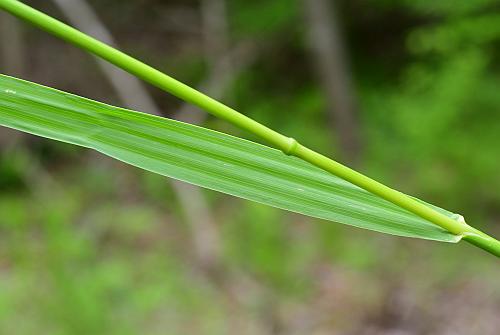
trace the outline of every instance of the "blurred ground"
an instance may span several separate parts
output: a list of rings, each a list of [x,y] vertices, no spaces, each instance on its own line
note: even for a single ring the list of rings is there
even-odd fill
[[[17,133],[0,128],[0,334],[394,334],[497,334],[500,327],[500,267],[497,259],[466,244],[451,245],[388,236],[300,216],[167,180],[83,149]],[[170,74],[217,97],[246,114],[403,191],[465,216],[469,223],[500,237],[499,152],[500,116],[500,2],[491,0],[457,1],[390,0],[378,1],[277,0],[259,1],[227,0],[173,1],[125,0],[41,0],[25,2],[63,19],[92,28],[90,33],[114,40],[121,48]],[[109,103],[178,118],[255,140],[251,137],[186,105],[155,89],[101,66],[86,54],[1,13],[0,18],[0,72],[5,73]]]

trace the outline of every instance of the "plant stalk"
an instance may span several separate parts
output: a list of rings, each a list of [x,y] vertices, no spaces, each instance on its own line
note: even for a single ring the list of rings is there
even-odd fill
[[[463,222],[452,219],[416,200],[400,192],[390,188],[376,181],[298,143],[295,139],[285,136],[265,126],[250,118],[142,62],[63,23],[16,0],[0,0],[0,8],[64,40],[113,64],[155,86],[185,101],[195,105],[219,118],[223,119],[242,129],[254,134],[285,153],[297,157],[387,200],[439,226],[453,234],[460,236],[471,244],[500,257],[500,241],[493,238]]]

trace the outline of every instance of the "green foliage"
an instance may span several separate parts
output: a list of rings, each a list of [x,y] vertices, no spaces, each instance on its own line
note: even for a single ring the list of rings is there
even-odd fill
[[[290,28],[290,26],[297,18],[299,11],[300,1],[294,0],[277,0],[273,1],[257,0],[255,1],[232,1],[228,3],[231,11],[235,15],[230,15],[232,26],[236,34],[244,37],[253,36],[262,38]]]
[[[498,164],[494,158],[497,151],[494,138],[500,131],[498,120],[498,99],[496,79],[498,70],[495,64],[497,45],[500,35],[498,14],[488,10],[488,1],[474,1],[458,2],[452,1],[448,6],[441,2],[434,4],[415,2],[415,6],[429,9],[435,6],[443,6],[439,13],[445,18],[421,25],[410,31],[406,39],[410,60],[401,73],[399,80],[393,80],[383,88],[368,87],[364,90],[365,102],[364,108],[371,111],[368,121],[374,125],[369,130],[373,145],[370,150],[374,158],[382,155],[406,176],[403,181],[410,190],[418,185],[422,193],[435,198],[442,198],[448,206],[464,208],[464,213],[472,213],[472,220],[484,221],[484,217],[476,217],[476,207],[480,206],[474,193],[469,191],[474,188],[483,194],[488,194],[488,202],[500,202],[499,195],[489,191],[500,186],[500,180],[496,175]],[[444,184],[449,193],[461,196],[454,197],[439,191]],[[464,9],[461,16],[454,15],[462,5]],[[393,143],[391,151],[383,149]],[[489,185],[483,189],[482,185]]]

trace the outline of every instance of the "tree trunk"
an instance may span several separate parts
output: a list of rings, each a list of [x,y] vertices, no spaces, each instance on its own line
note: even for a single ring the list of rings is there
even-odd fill
[[[341,158],[351,164],[356,164],[359,159],[360,151],[360,142],[358,125],[356,119],[356,106],[348,63],[345,54],[345,50],[339,29],[339,25],[333,1],[323,0],[303,0],[305,9],[305,22],[307,27],[309,44],[312,60],[326,98],[331,122],[337,134]]]

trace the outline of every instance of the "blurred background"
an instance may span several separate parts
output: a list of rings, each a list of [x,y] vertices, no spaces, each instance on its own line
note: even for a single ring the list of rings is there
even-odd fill
[[[91,151],[0,128],[0,334],[390,334],[498,334],[500,329],[500,267],[496,258],[464,243],[455,245],[395,237],[310,218],[190,186],[128,166]],[[468,222],[500,238],[500,1],[491,0],[435,1],[413,0],[48,0],[34,0],[27,3],[108,42],[266,124],[393,187],[465,216]],[[0,72],[112,104],[198,124],[249,139],[257,139],[111,67],[77,49],[0,12]]]

